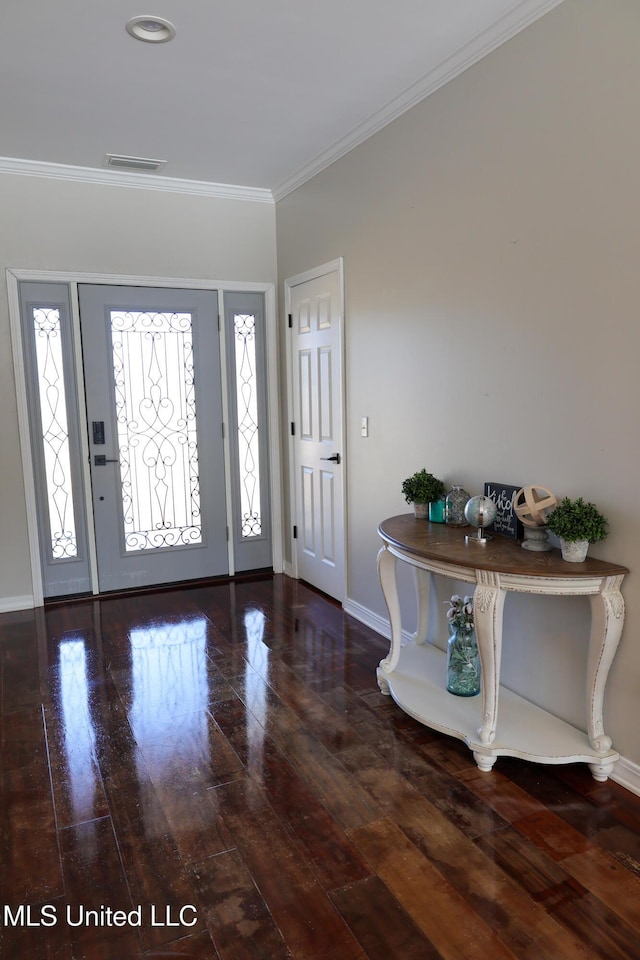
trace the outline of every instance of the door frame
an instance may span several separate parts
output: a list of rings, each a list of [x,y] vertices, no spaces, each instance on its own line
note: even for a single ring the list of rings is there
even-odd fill
[[[71,297],[71,316],[74,332],[79,407],[81,412],[86,408],[80,350],[80,321],[77,289],[79,284],[166,287],[176,289],[217,290],[219,295],[218,314],[224,318],[224,291],[264,293],[265,300],[266,349],[272,556],[273,572],[283,573],[282,489],[280,420],[279,416],[278,347],[276,285],[272,283],[246,282],[236,283],[201,279],[156,277],[8,268],[6,273],[19,430],[21,449],[34,608],[44,605],[44,593],[40,557],[41,546],[37,523],[36,496],[23,353],[24,349],[20,314],[19,281],[58,283],[68,283]],[[89,544],[89,562],[93,595],[99,594],[91,498],[87,497],[86,521]],[[80,415],[80,435],[83,452],[83,480],[86,490],[90,490],[88,437],[85,417]],[[225,363],[221,362],[224,422],[229,423]],[[232,537],[228,537],[229,573],[234,575]],[[229,511],[231,493],[229,476],[226,485],[227,507]],[[225,455],[228,464],[229,448],[228,431],[225,431]],[[221,350],[224,357],[224,322],[221,326]]]
[[[339,326],[341,381],[343,388],[339,414],[343,435],[343,444],[345,451],[347,446],[346,417],[345,340],[344,322],[345,314],[344,275],[344,266],[343,257],[333,260],[288,278],[284,280],[286,341],[287,392],[288,402],[287,406],[288,424],[294,423],[293,364],[291,337],[288,325],[288,319],[291,314],[291,297],[293,288],[308,281],[316,279],[331,273],[337,273],[340,316]],[[294,532],[297,515],[297,493],[295,451],[294,439],[289,429],[288,434],[289,533],[288,538],[291,562],[285,566],[285,572],[299,580],[297,548]],[[342,536],[340,541],[343,552],[343,562],[342,605],[346,602],[348,595],[348,539],[346,534],[347,520],[347,481],[348,457],[344,455],[340,477],[344,517]]]

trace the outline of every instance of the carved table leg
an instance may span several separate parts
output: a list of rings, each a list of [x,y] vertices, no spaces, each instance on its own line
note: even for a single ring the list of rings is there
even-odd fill
[[[497,757],[495,756],[489,756],[478,751],[474,751],[473,755],[478,767],[481,772],[490,772],[496,761]]]
[[[613,771],[614,766],[614,762],[613,760],[609,762],[595,763],[589,763],[588,765],[594,779],[599,782],[606,782]]]
[[[378,571],[380,583],[389,614],[391,630],[391,644],[389,654],[380,662],[377,672],[378,685],[382,693],[386,695],[390,694],[388,681],[385,676],[391,673],[398,664],[401,648],[401,613],[397,586],[396,571],[397,559],[388,549],[385,544],[378,553]]]
[[[479,740],[484,744],[492,743],[496,734],[502,638],[502,625],[505,591],[500,588],[500,579],[498,574],[490,571],[476,570],[477,584],[474,595],[474,619],[482,672],[481,694],[482,698],[482,723],[478,730]],[[484,769],[491,769],[485,765]]]
[[[587,673],[588,735],[592,748],[604,754],[611,749],[612,739],[605,734],[603,724],[603,705],[605,688],[609,670],[618,646],[623,626],[625,609],[620,587],[623,577],[611,577],[603,580],[600,593],[591,597],[592,620]],[[611,769],[606,773],[604,768],[613,766],[605,763],[590,765],[595,779],[605,779]],[[594,766],[601,775],[596,776]]]
[[[424,644],[427,638],[429,619],[431,573],[423,568],[413,566],[416,589],[417,605],[417,628],[414,637],[414,642]]]

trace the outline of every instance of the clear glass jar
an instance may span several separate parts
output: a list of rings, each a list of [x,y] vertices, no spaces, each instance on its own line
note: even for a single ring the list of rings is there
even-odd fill
[[[461,527],[469,525],[465,515],[465,507],[470,497],[469,493],[460,485],[453,485],[451,490],[447,493],[445,501],[445,521],[448,525]]]
[[[468,697],[477,695],[480,691],[480,660],[474,628],[470,625],[466,627],[449,624],[450,634],[447,647],[447,690],[454,695]]]

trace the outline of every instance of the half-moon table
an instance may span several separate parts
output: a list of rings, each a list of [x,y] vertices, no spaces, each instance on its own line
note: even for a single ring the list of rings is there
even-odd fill
[[[603,728],[603,704],[607,677],[621,636],[624,620],[624,603],[620,588],[628,568],[591,558],[581,563],[564,562],[558,550],[538,553],[523,550],[518,542],[498,535],[483,545],[465,541],[468,529],[433,523],[407,514],[385,519],[377,530],[384,544],[377,557],[380,582],[389,613],[392,637],[389,655],[381,661],[377,671],[378,686],[406,712],[427,726],[463,740],[471,750],[480,770],[490,771],[498,756],[513,756],[540,763],[587,763],[596,781],[606,781],[619,757]],[[591,621],[587,666],[586,701],[586,733],[500,685],[503,609],[507,592],[590,597]],[[430,577],[433,573],[474,585],[474,617],[482,674],[481,696],[464,698],[446,692],[446,655],[426,640],[429,613]],[[410,643],[403,646],[401,616],[396,574],[398,561],[409,565],[416,573],[418,604],[418,627]]]

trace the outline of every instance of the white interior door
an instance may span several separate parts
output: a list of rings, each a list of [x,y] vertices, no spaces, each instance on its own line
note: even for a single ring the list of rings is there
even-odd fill
[[[227,524],[217,292],[80,284],[79,295],[97,561],[100,592],[221,575],[228,572]]]
[[[341,261],[286,281],[290,318],[293,412],[293,475],[295,506],[294,566],[299,577],[341,602],[345,598],[344,471],[344,415],[342,305],[342,278]]]

